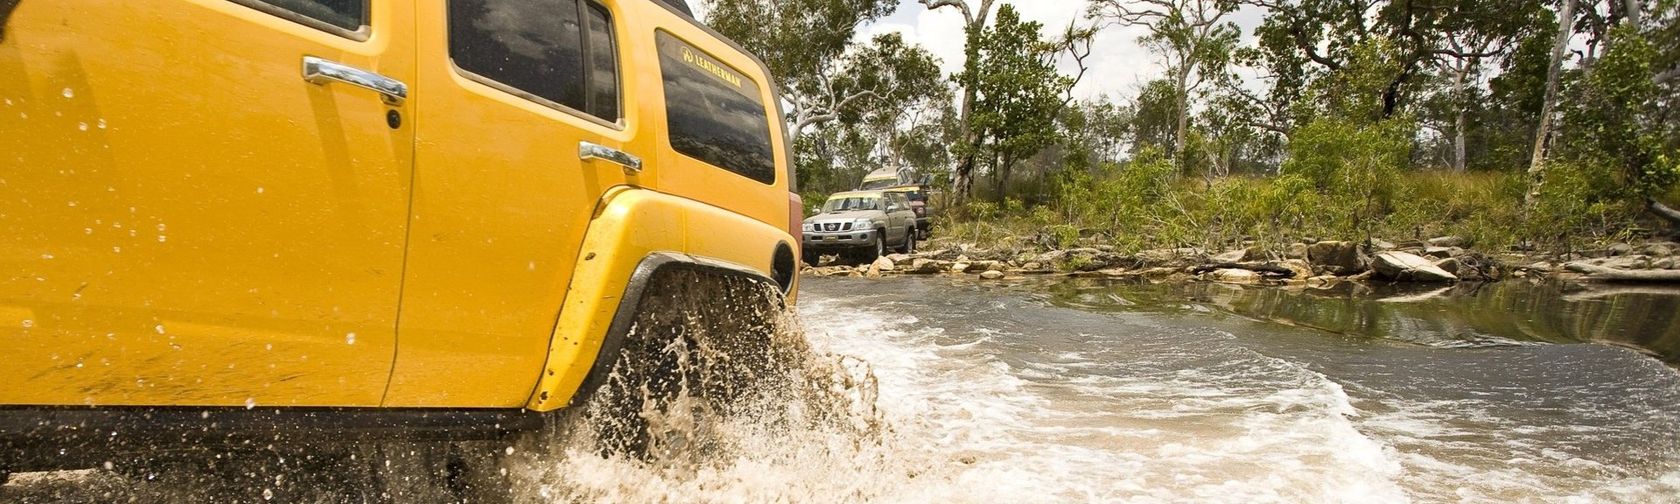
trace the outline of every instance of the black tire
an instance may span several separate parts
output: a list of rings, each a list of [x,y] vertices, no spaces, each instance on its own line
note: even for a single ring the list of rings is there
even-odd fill
[[[906,228],[906,237],[902,246],[899,251],[905,254],[914,254],[916,247],[916,242],[918,238],[919,231],[914,227]]]
[[[860,263],[868,264],[873,262],[886,253],[887,248],[885,242],[885,229],[881,229],[876,232],[876,237],[873,248],[867,249],[860,254]]]
[[[802,259],[804,263],[814,267],[818,266],[821,258],[819,253],[813,250],[806,250],[802,251]]]

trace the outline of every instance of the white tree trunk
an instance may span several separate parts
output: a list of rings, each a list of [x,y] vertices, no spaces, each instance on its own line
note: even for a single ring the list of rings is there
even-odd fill
[[[1555,110],[1559,75],[1561,71],[1562,57],[1570,39],[1574,10],[1577,0],[1566,0],[1558,16],[1558,33],[1553,46],[1542,108],[1528,172],[1530,179],[1530,190],[1526,197],[1527,203],[1532,204],[1538,195],[1544,174],[1546,150],[1551,132],[1551,121]]]

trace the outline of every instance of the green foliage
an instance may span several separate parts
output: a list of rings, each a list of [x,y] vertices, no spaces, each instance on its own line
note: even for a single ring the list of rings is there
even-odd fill
[[[1055,119],[1063,104],[1063,97],[1074,81],[1058,73],[1054,60],[1059,48],[1041,38],[1040,23],[1022,20],[1012,5],[1004,5],[997,12],[995,22],[974,39],[978,50],[978,61],[955,78],[962,82],[972,82],[977,96],[970,125],[979,140],[976,144],[963,146],[959,149],[978,149],[973,154],[991,170],[998,187],[1003,188],[1015,163],[1035,154],[1060,138]]]
[[[1580,84],[1577,97],[1566,111],[1564,125],[1566,132],[1565,155],[1583,166],[1600,165],[1614,172],[1624,187],[1626,196],[1640,198],[1663,193],[1680,180],[1680,168],[1675,157],[1665,144],[1674,134],[1674,124],[1660,124],[1654,115],[1660,90],[1650,77],[1656,74],[1653,65],[1658,57],[1655,46],[1636,30],[1625,27],[1611,31],[1611,47]]]

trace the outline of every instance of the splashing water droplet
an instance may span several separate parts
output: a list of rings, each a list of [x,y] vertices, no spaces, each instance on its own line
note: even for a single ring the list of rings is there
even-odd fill
[[[102,119],[98,119],[100,120],[97,120],[96,124],[99,129],[105,129],[107,128],[107,124],[106,120]]]
[[[73,98],[75,93],[73,89],[66,87],[61,92],[62,96],[66,98]]]
[[[78,129],[81,131],[88,131],[89,127],[89,125],[85,122],[79,122],[78,125]]]
[[[161,335],[166,334],[166,330],[163,325],[159,324],[154,327],[156,333]]]
[[[50,260],[55,258],[54,254],[48,253],[42,253],[41,258],[45,260]]]
[[[121,247],[119,246],[114,246],[113,248],[113,252],[116,253],[121,253]]]
[[[157,230],[160,232],[166,231],[166,229],[167,229],[165,224],[161,223],[157,225]]]
[[[166,241],[166,236],[162,235],[158,235],[160,236],[157,236],[157,241],[161,243]]]
[[[252,398],[247,398],[244,403],[247,410],[253,409],[256,405],[256,401]]]
[[[21,321],[22,328],[33,328],[34,324],[33,320],[25,319]]]
[[[351,332],[346,335],[346,343],[350,345],[355,344],[356,340],[356,333]]]

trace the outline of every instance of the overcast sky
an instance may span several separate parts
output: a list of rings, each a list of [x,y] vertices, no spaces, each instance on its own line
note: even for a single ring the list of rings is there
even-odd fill
[[[1137,38],[1145,32],[1140,28],[1109,27],[1101,31],[1094,42],[1092,56],[1087,60],[1089,71],[1074,93],[1079,97],[1086,98],[1107,95],[1116,97],[1133,96],[1144,82],[1160,76],[1163,71],[1158,59],[1137,43]],[[922,46],[938,57],[948,74],[959,70],[963,62],[963,22],[961,13],[949,8],[930,12],[916,0],[900,0],[899,8],[890,16],[862,28],[858,34],[859,39],[866,40],[880,33],[899,32],[908,41]],[[1086,0],[1002,0],[1001,3],[1013,5],[1026,19],[1042,23],[1047,36],[1059,35],[1072,21],[1084,25],[1091,22],[1083,18]],[[1262,13],[1252,10],[1240,12],[1231,19],[1244,29],[1244,43],[1248,43],[1252,29],[1259,23]],[[705,5],[694,5],[697,15],[704,19]],[[978,6],[978,0],[968,0],[971,6]],[[1064,63],[1070,72],[1073,67]]]

